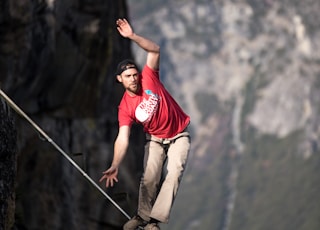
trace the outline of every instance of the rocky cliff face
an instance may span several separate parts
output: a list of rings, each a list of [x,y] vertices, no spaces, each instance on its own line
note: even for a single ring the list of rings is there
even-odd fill
[[[133,23],[137,31],[153,38],[162,44],[163,62],[163,71],[162,76],[171,90],[179,99],[192,116],[192,121],[198,135],[199,126],[206,126],[215,110],[211,100],[204,101],[203,98],[214,98],[217,103],[224,107],[232,103],[241,110],[246,100],[247,87],[251,84],[254,101],[251,110],[247,113],[246,122],[263,134],[275,135],[282,138],[297,130],[304,129],[317,113],[317,103],[313,102],[315,96],[311,96],[314,86],[318,81],[319,68],[318,61],[320,57],[318,52],[319,46],[319,22],[312,17],[320,6],[317,1],[309,1],[308,6],[303,5],[298,1],[286,1],[281,3],[273,1],[204,1],[197,3],[193,1],[168,1],[162,6],[155,3],[155,7],[148,7],[148,11],[141,5],[130,1],[132,9]],[[236,108],[232,106],[232,110],[241,115]],[[142,59],[137,51],[137,60]]]
[[[1,2],[1,13],[0,17],[1,31],[0,60],[1,88],[78,164],[97,184],[103,170],[107,168],[112,160],[113,142],[117,132],[117,105],[121,98],[123,90],[114,80],[114,68],[121,59],[131,57],[129,40],[121,39],[115,27],[116,18],[128,15],[125,1],[63,1],[59,0],[47,1],[24,1],[6,0]],[[4,203],[1,195],[1,213],[11,207],[10,212],[1,215],[6,223],[4,229],[116,229],[127,219],[117,210],[79,174],[66,159],[37,133],[27,121],[11,113],[11,120],[1,118],[2,123],[16,119],[18,158],[16,184],[16,222],[6,220],[8,215],[13,218],[14,208],[13,204],[14,162],[15,156],[12,138],[8,143],[2,138],[5,133],[12,134],[13,126],[1,126],[1,147],[8,152],[1,152],[1,181],[8,187],[1,186],[1,194],[3,190],[7,196]],[[138,182],[141,171],[143,136],[140,128],[134,128],[132,135],[132,143],[140,142],[131,147],[120,176],[121,183],[117,188],[108,190],[111,197],[131,215],[135,208]],[[10,164],[3,172],[2,165],[10,160]],[[0,112],[5,112],[3,104]],[[10,189],[7,193],[4,189]]]
[[[320,36],[318,14],[320,7],[319,1],[313,0],[302,1],[294,0],[275,1],[269,0],[221,1],[176,1],[172,0],[152,1],[130,1],[130,18],[137,32],[156,40],[162,47],[161,77],[169,90],[191,116],[192,140],[192,150],[188,167],[173,213],[173,220],[163,229],[209,229],[220,230],[259,229],[304,230],[319,229],[319,169],[320,120],[319,111],[320,91],[319,40]],[[120,59],[131,56],[129,43],[119,37],[114,27],[115,19],[128,14],[124,1],[64,1],[60,0],[34,1],[20,1],[6,0],[1,2],[0,57],[1,86],[96,182],[111,160],[113,143],[117,131],[116,108],[122,94],[122,88],[115,84],[113,76],[114,66]],[[26,121],[16,116],[18,158],[16,184],[16,219],[14,227],[18,229],[117,229],[126,219],[87,182],[49,143],[43,142]],[[142,149],[140,145],[132,145],[122,168],[120,182],[116,188],[107,192],[130,214],[134,213],[138,180],[141,172]],[[1,154],[1,158],[10,155],[3,181],[8,181],[8,187],[1,187],[6,203],[1,203],[1,216],[13,216],[13,181],[9,180],[14,173],[13,154]],[[132,136],[132,143],[143,143],[143,136],[136,126]],[[134,52],[139,63],[143,63],[143,57],[134,45]],[[5,228],[10,229],[13,224],[12,218],[4,218]],[[11,130],[12,120],[5,115]],[[9,110],[5,106],[0,108],[7,114]],[[14,147],[9,147],[10,151],[14,153]]]
[[[192,151],[193,157],[189,165],[191,173],[187,175],[185,188],[180,193],[182,197],[176,210],[184,210],[180,214],[176,212],[175,220],[182,220],[170,223],[169,229],[268,229],[274,223],[281,229],[307,229],[320,227],[309,223],[316,221],[318,211],[304,207],[303,203],[312,203],[319,198],[311,191],[318,190],[317,186],[309,186],[307,181],[320,179],[313,173],[319,161],[320,134],[319,129],[319,84],[320,64],[319,47],[320,25],[316,15],[320,8],[319,1],[310,0],[305,2],[292,0],[285,1],[259,0],[233,1],[177,1],[173,0],[161,1],[154,1],[154,5],[128,0],[132,21],[137,32],[151,37],[162,45],[162,78],[166,85],[191,116],[193,135]],[[304,199],[291,205],[286,205],[299,197],[298,193],[305,196],[309,193],[310,200]],[[143,62],[138,49],[135,49],[136,59]],[[303,214],[287,211],[302,209]],[[186,205],[184,200],[191,200],[195,203]],[[275,213],[283,213],[282,220]],[[294,187],[300,188],[293,193]],[[189,210],[190,206],[198,208]],[[296,223],[298,217],[300,222]]]
[[[14,219],[15,205],[15,186],[16,164],[17,148],[16,131],[12,115],[9,109],[3,100],[0,100],[1,104],[0,115],[0,229],[10,229],[13,225],[15,221]]]

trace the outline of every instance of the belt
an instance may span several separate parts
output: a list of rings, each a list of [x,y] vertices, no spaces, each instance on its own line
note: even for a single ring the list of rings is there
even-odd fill
[[[154,141],[164,145],[168,145],[174,142],[175,142],[175,140],[181,137],[189,137],[190,135],[188,129],[189,128],[185,128],[184,130],[173,137],[171,138],[160,138],[150,134],[146,134],[146,137],[147,141]]]

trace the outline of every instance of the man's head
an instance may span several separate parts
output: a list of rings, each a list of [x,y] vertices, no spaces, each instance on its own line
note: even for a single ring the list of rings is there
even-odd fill
[[[132,60],[126,59],[119,63],[117,67],[116,76],[117,82],[122,83],[122,84],[126,90],[130,93],[136,94],[140,88],[139,79],[139,73],[138,69],[136,65]]]

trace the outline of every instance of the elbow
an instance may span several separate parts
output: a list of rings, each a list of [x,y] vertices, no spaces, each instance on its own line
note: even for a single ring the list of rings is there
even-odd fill
[[[161,54],[160,53],[160,46],[156,44],[155,47],[155,53]]]
[[[159,45],[155,45],[155,48],[153,53],[154,53],[155,58],[159,59],[160,57],[160,46]]]

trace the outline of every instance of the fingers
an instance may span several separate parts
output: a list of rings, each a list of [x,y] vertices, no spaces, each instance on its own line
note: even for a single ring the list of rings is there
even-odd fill
[[[120,26],[124,24],[128,23],[126,19],[118,19],[116,22],[117,25]]]
[[[115,177],[109,177],[106,175],[104,175],[104,177],[103,175],[99,181],[99,182],[103,182],[101,181],[106,180],[105,186],[108,188],[109,187],[113,187],[114,185],[114,181],[118,182],[118,179]]]
[[[107,178],[106,181],[106,187],[108,188],[109,187],[113,187],[114,186],[114,182],[118,182],[117,178]]]
[[[103,182],[101,181],[106,180],[106,183],[105,185],[108,189],[108,187],[112,187],[114,186],[114,182],[118,182],[118,180],[116,176],[117,175],[114,175],[112,171],[108,170],[103,172],[104,175],[100,178],[99,182]]]
[[[122,19],[118,19],[116,22],[116,26],[117,24],[118,28],[120,27],[121,28],[123,26],[129,25],[129,22],[124,18]]]
[[[109,187],[113,187],[114,186],[114,182],[118,182],[117,178],[107,178],[106,181],[106,187],[108,188]]]
[[[100,178],[99,182],[102,182],[103,180],[108,178],[110,176],[106,173],[109,171],[104,171],[103,173],[104,175]]]
[[[111,187],[109,186],[113,187],[113,180],[108,178],[106,180],[106,188]]]
[[[99,182],[102,182],[105,178],[106,180],[106,175],[104,175],[100,178]]]
[[[117,29],[120,34],[122,33],[123,28],[122,28],[124,24],[123,20],[122,19],[118,19],[116,23],[117,25]]]

